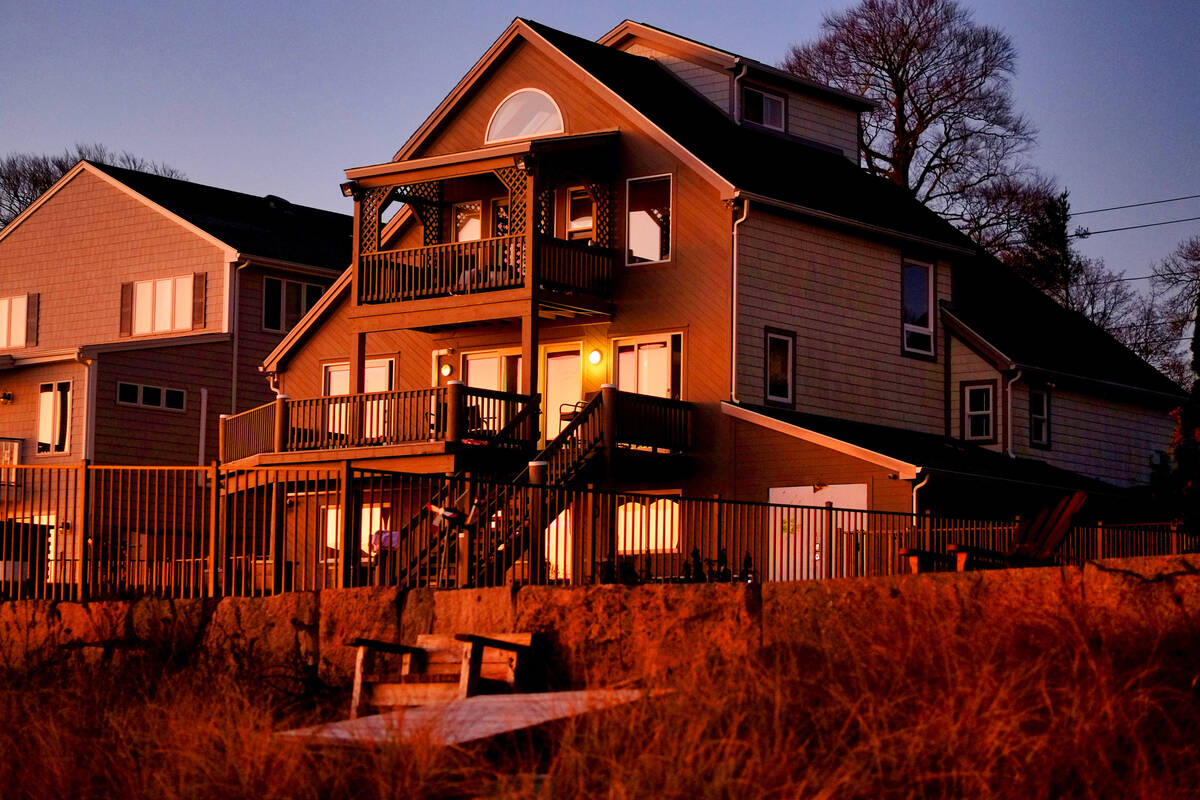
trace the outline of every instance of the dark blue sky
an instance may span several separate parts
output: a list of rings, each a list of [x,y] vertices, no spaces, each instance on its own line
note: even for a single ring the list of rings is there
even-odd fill
[[[849,2],[682,3],[654,0],[632,4],[414,2],[149,2],[65,3],[11,3],[0,26],[0,151],[56,152],[78,141],[97,141],[175,166],[194,180],[254,193],[275,193],[299,203],[349,211],[338,190],[344,168],[385,161],[517,14],[593,39],[626,17],[637,19],[768,62],[779,62],[789,44],[816,36],[822,11],[844,8]],[[968,0],[979,22],[997,26],[1012,36],[1020,55],[1014,90],[1017,103],[1041,132],[1032,160],[1070,189],[1075,211],[1200,193],[1200,2]],[[1082,248],[1118,270],[1140,275],[1184,238],[1200,233],[1200,222],[1093,236]],[[1097,229],[1200,216],[1200,199],[1137,210],[1080,217],[1077,222]]]

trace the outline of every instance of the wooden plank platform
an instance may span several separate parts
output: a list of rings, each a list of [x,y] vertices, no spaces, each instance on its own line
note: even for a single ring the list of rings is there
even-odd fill
[[[287,740],[299,740],[311,745],[354,746],[371,746],[394,741],[422,740],[441,746],[462,744],[632,702],[650,696],[650,692],[634,689],[598,690],[475,696],[442,704],[414,707],[396,711],[277,733],[275,737]]]

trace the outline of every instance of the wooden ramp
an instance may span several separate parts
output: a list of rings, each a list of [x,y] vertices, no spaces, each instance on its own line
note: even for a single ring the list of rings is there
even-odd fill
[[[275,737],[317,745],[370,746],[389,742],[417,740],[441,746],[462,744],[636,701],[651,695],[648,691],[633,689],[602,689],[544,693],[492,695],[480,695],[433,705],[420,706],[316,726],[277,733]]]

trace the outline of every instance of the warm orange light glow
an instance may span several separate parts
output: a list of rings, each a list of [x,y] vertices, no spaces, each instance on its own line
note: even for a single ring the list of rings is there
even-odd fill
[[[448,377],[452,374],[453,370],[452,365],[448,363],[443,363],[440,368],[440,372],[443,377]]]
[[[599,349],[594,349],[589,352],[588,359],[589,363],[594,366],[600,364],[603,355]]]

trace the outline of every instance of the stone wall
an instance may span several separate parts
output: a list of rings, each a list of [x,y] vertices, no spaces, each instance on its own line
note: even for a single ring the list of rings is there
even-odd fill
[[[75,658],[100,665],[143,653],[253,672],[279,680],[345,685],[352,675],[353,653],[342,643],[357,636],[413,643],[419,633],[531,631],[547,635],[551,684],[558,687],[620,683],[693,669],[710,657],[747,655],[765,646],[812,641],[848,626],[876,624],[882,616],[914,620],[904,609],[919,608],[943,618],[1011,617],[1031,608],[1064,608],[1107,620],[1110,630],[1159,628],[1200,618],[1200,556],[1103,562],[1082,568],[1056,568],[752,585],[675,585],[505,588],[444,591],[371,588],[213,600],[146,599],[83,603],[35,601],[0,602],[0,670],[24,670]]]

